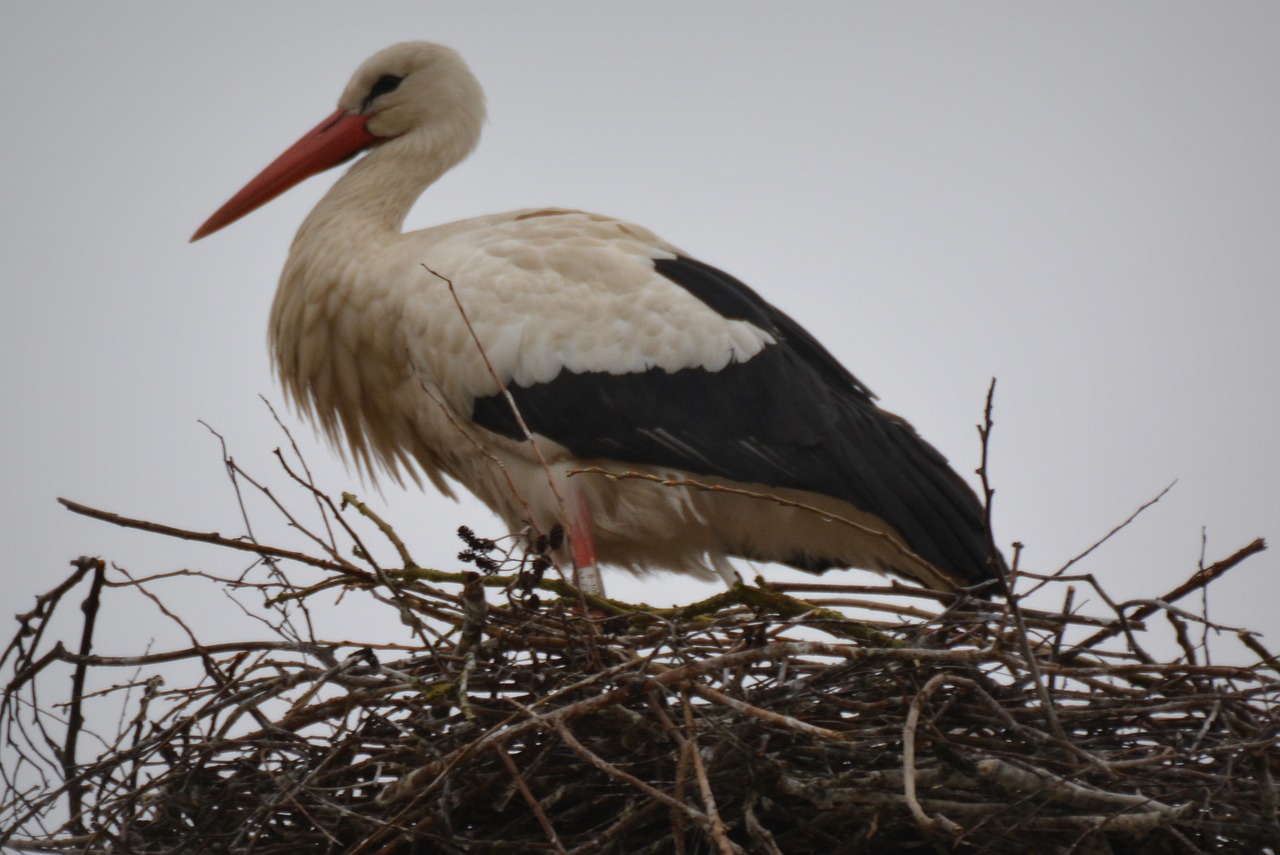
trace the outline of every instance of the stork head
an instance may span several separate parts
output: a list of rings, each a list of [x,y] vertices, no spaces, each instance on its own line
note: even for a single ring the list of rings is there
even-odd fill
[[[311,176],[342,163],[371,147],[385,145],[413,146],[425,156],[439,161],[441,173],[467,156],[478,141],[485,114],[483,90],[458,53],[446,46],[425,42],[403,42],[387,48],[370,57],[357,70],[338,101],[338,109],[289,148],[208,219],[190,239],[196,241],[236,221]]]
[[[405,42],[391,46],[373,55],[358,68],[337,103],[345,113],[366,116],[366,129],[377,139],[393,138],[424,128],[440,129],[454,126],[455,132],[477,131],[484,118],[484,94],[478,82],[457,52],[445,46],[426,42]]]

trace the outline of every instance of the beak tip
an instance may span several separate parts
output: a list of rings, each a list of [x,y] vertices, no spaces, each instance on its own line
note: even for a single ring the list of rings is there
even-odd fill
[[[192,235],[189,239],[189,243],[194,243],[218,231],[235,220],[239,218],[238,216],[229,218],[223,215],[225,210],[221,209],[203,223]]]

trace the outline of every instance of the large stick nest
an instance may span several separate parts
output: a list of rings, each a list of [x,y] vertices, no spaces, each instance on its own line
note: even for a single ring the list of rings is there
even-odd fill
[[[1072,603],[1090,577],[1019,575],[1019,590],[1059,586],[1060,612],[930,593],[898,586],[744,585],[684,609],[658,609],[586,597],[557,579],[549,561],[555,533],[525,552],[466,535],[469,573],[419,569],[385,526],[402,559],[399,569],[378,565],[357,538],[354,560],[335,547],[319,557],[122,518],[68,503],[74,510],[126,525],[254,552],[260,563],[233,578],[185,574],[185,580],[252,597],[265,638],[188,646],[120,658],[93,653],[94,620],[127,592],[158,598],[163,579],[137,579],[96,559],[79,559],[70,578],[39,600],[0,661],[10,672],[0,716],[6,750],[0,846],[39,851],[325,853],[602,852],[1272,852],[1279,851],[1277,664],[1251,634],[1239,636],[1260,662],[1250,668],[1207,664],[1209,623],[1171,605],[1265,547],[1258,540],[1155,601],[1113,604],[1100,588],[1087,591],[1106,614],[1078,614]],[[412,628],[413,644],[319,638],[306,610],[327,592],[366,592],[382,603],[388,625]],[[84,589],[78,652],[54,639],[54,621]],[[1143,648],[1152,623],[1171,629],[1171,655],[1155,658]],[[301,589],[288,580],[291,560],[328,574]],[[114,697],[115,714],[93,711]]]

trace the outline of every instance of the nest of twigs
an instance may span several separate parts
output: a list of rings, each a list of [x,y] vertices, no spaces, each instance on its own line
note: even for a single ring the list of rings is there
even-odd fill
[[[65,742],[23,702],[54,661],[85,669],[189,659],[202,662],[201,674],[187,686],[167,687],[136,677],[133,713],[97,759],[76,765],[54,752],[63,779],[32,790],[10,785],[4,805],[7,845],[30,849],[131,852],[882,852],[908,848],[984,852],[1266,851],[1277,845],[1277,684],[1268,669],[1200,665],[1190,641],[1177,661],[1155,662],[1137,644],[1141,614],[1096,618],[960,600],[934,618],[903,620],[883,609],[878,619],[849,619],[838,607],[854,604],[877,611],[872,598],[891,589],[812,585],[827,604],[806,603],[772,587],[743,587],[684,610],[656,610],[538,594],[544,562],[534,558],[510,574],[472,574],[460,585],[412,568],[385,574],[392,617],[447,628],[414,652],[285,639],[204,646],[120,661],[54,647],[40,654],[40,629],[71,585],[63,585],[26,618],[6,702],[8,738],[23,741],[24,763]],[[73,579],[88,580],[92,613],[108,572],[102,561],[82,560]],[[58,826],[33,834],[67,799],[75,812]],[[340,584],[377,586],[378,578],[347,573]],[[86,728],[73,703],[63,728]],[[1093,635],[1074,645],[1063,640],[1082,626]],[[1183,639],[1189,638],[1184,617],[1168,609]]]
[[[1058,586],[1059,612],[891,586],[744,585],[686,608],[660,609],[584,597],[559,579],[549,561],[555,533],[524,551],[466,535],[465,573],[419,569],[385,525],[401,559],[396,570],[374,562],[363,543],[314,555],[130,520],[68,503],[73,510],[138,528],[218,543],[255,554],[255,567],[224,579],[186,574],[186,581],[252,597],[273,628],[264,639],[188,646],[119,658],[94,653],[94,622],[126,588],[158,600],[159,579],[142,580],[90,558],[25,616],[2,661],[10,672],[0,716],[6,751],[0,845],[26,851],[316,853],[614,852],[618,853],[1093,852],[1280,852],[1275,775],[1280,768],[1277,665],[1251,634],[1239,636],[1258,661],[1252,668],[1206,664],[1209,623],[1172,605],[1264,547],[1258,540],[1154,601],[1113,604],[1088,576],[1017,577],[1015,590]],[[298,614],[334,591],[364,591],[381,601],[389,627],[412,632],[412,643],[388,644],[375,626],[365,639],[328,641]],[[55,618],[80,603],[85,616],[67,645],[52,638]],[[1171,629],[1172,655],[1152,656],[1143,640],[1155,624]],[[113,715],[90,711],[110,697],[119,702]]]

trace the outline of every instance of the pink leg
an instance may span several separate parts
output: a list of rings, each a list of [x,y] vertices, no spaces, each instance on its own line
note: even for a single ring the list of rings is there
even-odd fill
[[[602,578],[598,568],[597,557],[591,534],[590,518],[584,500],[575,492],[570,498],[568,534],[574,565],[574,584],[584,592],[599,596],[605,596]]]

